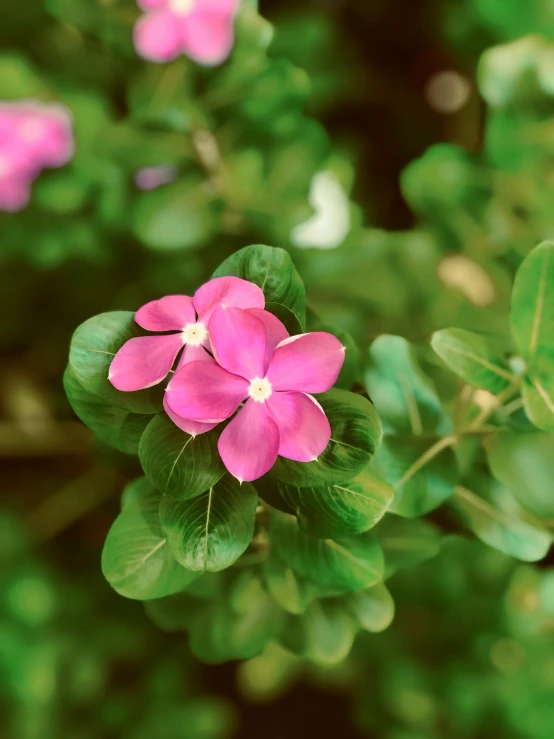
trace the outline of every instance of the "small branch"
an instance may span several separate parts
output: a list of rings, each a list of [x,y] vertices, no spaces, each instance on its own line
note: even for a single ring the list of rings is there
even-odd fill
[[[459,438],[458,435],[453,435],[442,438],[438,441],[416,460],[411,466],[394,485],[394,488],[397,489],[403,485],[414,475],[442,451],[447,448],[456,444]]]

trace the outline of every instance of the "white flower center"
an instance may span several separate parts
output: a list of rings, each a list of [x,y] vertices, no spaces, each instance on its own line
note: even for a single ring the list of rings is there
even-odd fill
[[[18,131],[19,136],[25,141],[29,143],[35,143],[41,140],[44,133],[44,126],[42,121],[30,118],[26,120],[19,126]]]
[[[208,331],[206,327],[202,322],[188,324],[183,330],[182,335],[183,343],[193,346],[201,346],[208,337]]]
[[[177,14],[182,15],[188,14],[192,10],[196,0],[169,0],[169,6],[170,10]]]
[[[249,396],[256,402],[263,403],[272,395],[272,387],[270,381],[266,378],[255,377],[251,382],[248,391]]]

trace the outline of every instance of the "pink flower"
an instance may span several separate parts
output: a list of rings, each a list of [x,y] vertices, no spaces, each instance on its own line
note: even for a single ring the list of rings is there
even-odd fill
[[[236,277],[222,277],[213,279],[199,288],[193,297],[177,295],[164,297],[147,303],[136,312],[135,321],[147,331],[175,333],[132,338],[125,343],[117,353],[111,363],[108,378],[116,389],[127,392],[140,390],[159,384],[169,373],[181,352],[177,370],[192,361],[202,366],[208,361],[214,361],[206,349],[210,347],[208,322],[215,309],[222,305],[263,309],[265,300],[262,290],[254,284]],[[176,424],[188,433],[197,434],[210,430],[217,424],[193,422],[165,404],[166,412]]]
[[[65,107],[57,104],[42,104],[35,101],[21,100],[0,103],[0,210],[17,211],[25,207],[30,200],[31,184],[45,167],[54,168],[62,166],[70,160],[74,153],[74,144],[71,116]]]
[[[161,186],[175,181],[178,175],[177,168],[173,165],[167,163],[162,165],[138,168],[135,174],[134,179],[136,185],[140,190],[147,191],[154,190]]]
[[[202,65],[216,65],[222,63],[228,56],[232,48],[234,40],[233,22],[240,0],[137,0],[139,7],[146,12],[138,21],[134,30],[134,43],[138,53],[145,59],[156,62],[168,62],[183,53]]]
[[[176,372],[166,390],[167,408],[181,416],[205,423],[216,424],[230,417],[244,400],[244,405],[222,432],[217,446],[227,470],[240,481],[251,481],[263,476],[274,464],[278,455],[301,462],[314,461],[322,452],[330,440],[330,425],[321,407],[310,393],[326,392],[335,383],[343,363],[345,349],[337,338],[323,331],[290,337],[282,323],[270,313],[260,310],[242,310],[238,308],[223,306],[214,310],[209,323],[210,340],[214,358],[207,362],[190,362]]]

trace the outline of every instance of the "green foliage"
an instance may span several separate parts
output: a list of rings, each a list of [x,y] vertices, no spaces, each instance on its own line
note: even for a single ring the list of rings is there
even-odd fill
[[[283,249],[274,248],[267,246],[257,245],[243,248],[224,261],[214,273],[213,277],[230,276],[236,276],[254,283],[261,287],[268,303],[274,303],[290,310],[296,318],[301,328],[305,327],[306,319],[306,302],[304,285],[294,266],[290,257]]]
[[[505,363],[491,351],[484,336],[462,329],[444,329],[433,334],[431,344],[434,350],[454,372],[464,379],[470,385],[496,393],[506,388],[514,378]]]
[[[159,414],[151,420],[141,439],[138,452],[145,474],[158,489],[177,500],[187,500],[204,492],[220,480],[225,471],[217,451],[217,435],[213,432],[198,435],[194,437],[178,428],[165,414]]]
[[[254,520],[258,499],[257,494],[253,486],[247,483],[240,484],[234,479],[227,475],[209,488],[206,492],[186,500],[177,500],[170,495],[163,495],[160,511],[160,521],[171,552],[178,562],[191,571],[208,571],[213,572],[227,568],[242,554],[249,545],[254,531]]]
[[[159,510],[161,494],[151,487],[147,490],[142,489],[139,498],[127,504],[123,509],[109,531],[102,554],[102,570],[106,578],[115,590],[126,597],[141,600],[163,597],[184,589],[196,575],[179,564],[171,554],[167,535],[160,524]]]
[[[316,462],[300,463],[280,457],[269,474],[278,481],[302,487],[322,485],[328,482],[341,483],[352,479],[366,467],[374,454],[381,440],[382,432],[380,419],[372,403],[359,395],[341,390],[332,390],[317,397],[331,425],[331,441]]]

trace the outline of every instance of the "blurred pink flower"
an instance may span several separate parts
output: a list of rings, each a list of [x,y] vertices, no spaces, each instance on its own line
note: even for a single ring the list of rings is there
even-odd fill
[[[134,29],[134,42],[137,52],[145,59],[156,62],[167,62],[183,54],[201,64],[209,66],[222,63],[230,54],[234,41],[234,19],[240,0],[137,0],[139,7],[146,12],[138,21]]]
[[[161,382],[169,373],[178,355],[183,349],[177,369],[193,361],[201,365],[213,360],[207,350],[210,346],[208,323],[214,310],[221,305],[230,306],[264,308],[265,298],[260,288],[254,284],[236,277],[222,277],[213,279],[199,288],[193,298],[181,295],[168,296],[150,302],[139,309],[135,315],[135,321],[145,330],[155,332],[177,332],[169,334],[158,333],[152,336],[138,337],[128,340],[117,353],[111,363],[108,378],[116,389],[127,392],[148,388]],[[197,423],[166,405],[166,410],[173,422],[188,433],[197,434],[210,430],[215,424],[209,422]]]
[[[64,106],[57,104],[45,104],[29,100],[0,102],[0,210],[15,211],[23,209],[29,202],[32,183],[44,168],[55,168],[63,166],[71,159],[74,153],[74,143],[71,114]]]
[[[210,341],[214,359],[203,362],[193,361],[178,369],[166,389],[166,406],[176,414],[197,421],[215,424],[229,418],[244,400],[244,405],[222,432],[218,446],[223,463],[231,474],[241,481],[252,481],[264,475],[274,464],[278,455],[301,462],[313,461],[324,451],[330,439],[330,426],[323,410],[311,394],[329,390],[336,381],[344,360],[345,349],[337,338],[325,332],[316,332],[290,337],[283,324],[273,315],[263,310],[243,310],[222,305],[214,311],[209,322]]]
[[[156,189],[161,186],[175,181],[178,175],[177,168],[173,165],[169,164],[157,165],[159,166],[142,167],[136,171],[134,179],[136,186],[141,190],[148,191]]]

